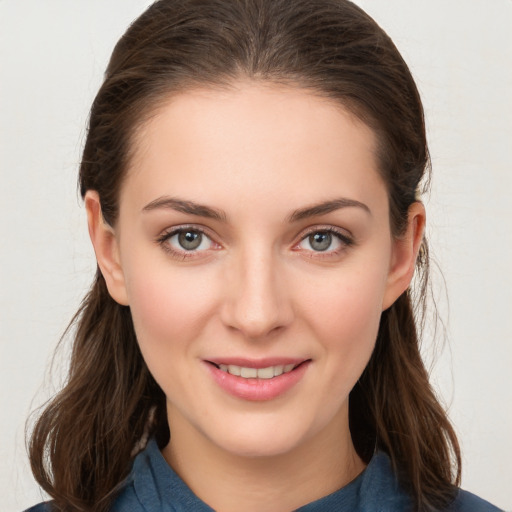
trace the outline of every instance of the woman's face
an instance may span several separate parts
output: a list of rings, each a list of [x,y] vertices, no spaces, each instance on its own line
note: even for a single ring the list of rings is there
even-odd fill
[[[348,395],[367,364],[374,347],[381,314],[407,286],[410,277],[399,244],[390,234],[387,191],[377,171],[374,133],[340,106],[300,89],[241,82],[230,90],[195,90],[172,97],[138,133],[135,156],[120,194],[120,211],[112,247],[112,275],[98,256],[112,296],[119,302],[130,306],[138,341],[147,366],[167,396],[170,428],[179,424],[216,447],[238,455],[269,455],[289,452],[312,439],[337,433],[341,425],[348,425]]]

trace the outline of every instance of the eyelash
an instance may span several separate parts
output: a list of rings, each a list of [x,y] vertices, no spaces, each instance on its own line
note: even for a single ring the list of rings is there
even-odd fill
[[[168,243],[171,238],[182,233],[191,232],[200,234],[208,239],[211,243],[220,247],[206,231],[196,226],[180,226],[171,229],[165,232],[156,239],[156,242],[168,253],[175,258],[185,260],[197,257],[199,253],[205,251],[199,251],[193,250],[187,251],[186,249],[180,250],[176,250]]]
[[[323,251],[307,250],[309,258],[325,258],[336,257],[355,244],[354,239],[343,231],[330,226],[315,226],[302,233],[299,241],[294,245],[292,250],[299,251],[299,246],[312,235],[320,233],[330,235],[339,241],[342,246],[335,250],[328,250]],[[200,251],[193,250],[187,251],[186,249],[180,250],[176,250],[168,243],[171,238],[182,233],[191,232],[198,233],[209,240],[211,244],[221,247],[204,229],[196,226],[180,226],[171,229],[165,232],[158,237],[156,241],[164,250],[176,259],[186,260],[199,257],[200,253],[208,250],[208,249]]]
[[[355,240],[344,231],[343,231],[331,226],[316,226],[307,230],[305,233],[301,234],[300,241],[293,246],[296,248],[303,242],[308,239],[311,235],[320,233],[325,234],[329,234],[339,241],[341,245],[338,249],[332,250],[319,251],[309,250],[308,258],[319,258],[323,259],[340,256],[345,251],[349,248],[355,245]]]

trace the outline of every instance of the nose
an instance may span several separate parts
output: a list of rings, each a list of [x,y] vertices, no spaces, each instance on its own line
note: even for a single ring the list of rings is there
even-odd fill
[[[292,322],[294,316],[291,299],[289,295],[283,274],[280,270],[275,258],[270,252],[266,253],[254,251],[250,254],[241,255],[233,261],[228,273],[221,314],[223,323],[231,329],[235,329],[249,339],[262,339],[273,333],[286,327]]]

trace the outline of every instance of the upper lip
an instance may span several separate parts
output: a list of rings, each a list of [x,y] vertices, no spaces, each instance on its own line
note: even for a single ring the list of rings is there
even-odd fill
[[[305,358],[281,357],[272,357],[252,359],[241,357],[216,357],[205,359],[205,361],[218,365],[232,365],[249,368],[254,368],[258,369],[276,366],[292,364],[296,366],[310,359]]]

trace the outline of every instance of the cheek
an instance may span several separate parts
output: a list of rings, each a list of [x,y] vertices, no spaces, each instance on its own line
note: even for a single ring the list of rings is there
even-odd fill
[[[368,333],[376,333],[382,309],[382,300],[385,292],[383,272],[368,270],[362,271],[350,270],[334,275],[329,279],[324,281],[324,286],[313,288],[314,292],[309,292],[305,307],[309,311],[308,315],[313,321],[317,320],[316,325],[324,334],[325,338],[339,338],[347,340],[354,338],[368,337]]]
[[[133,321],[140,347],[149,365],[152,358],[158,363],[158,359],[165,353],[187,350],[190,342],[198,337],[206,321],[210,316],[215,306],[215,289],[212,285],[212,276],[207,276],[198,269],[189,273],[167,264],[130,267],[137,269],[127,277],[127,287]]]
[[[325,365],[325,375],[330,375],[328,386],[332,390],[336,389],[339,397],[346,396],[362,373],[370,357],[375,345],[382,309],[382,299],[384,291],[384,274],[378,269],[368,269],[363,272],[352,271],[347,273],[340,273],[339,277],[330,279],[321,290],[317,288],[315,293],[310,295],[304,307],[304,316],[308,318],[309,325],[315,333],[317,339],[321,341],[320,347]]]

